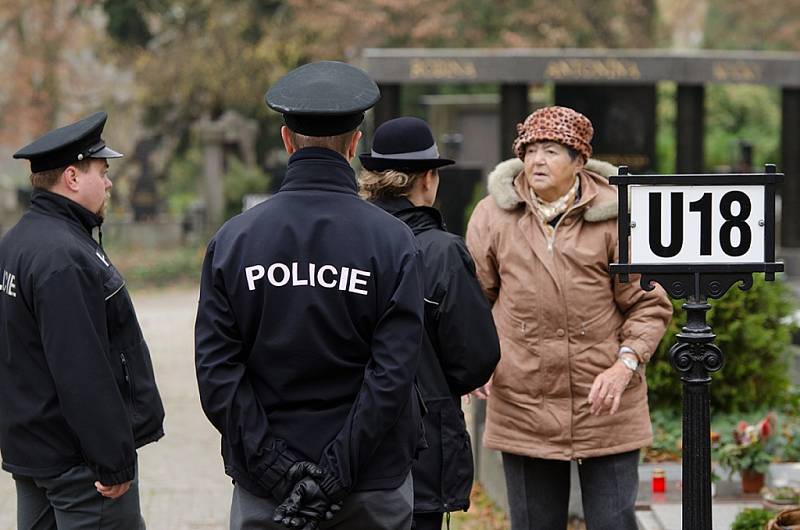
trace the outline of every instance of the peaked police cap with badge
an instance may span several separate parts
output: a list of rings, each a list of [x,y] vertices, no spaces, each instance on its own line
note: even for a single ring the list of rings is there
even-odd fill
[[[15,153],[12,158],[29,160],[31,165],[31,171],[35,173],[52,169],[60,168],[88,158],[106,159],[123,157],[122,154],[107,147],[101,136],[107,117],[107,112],[99,111],[77,122],[51,131],[38,138]]]
[[[380,97],[380,92],[376,83],[363,70],[345,63],[334,61],[322,61],[304,65],[293,70],[277,81],[268,91],[265,96],[266,104],[274,110],[283,114],[286,126],[296,133],[315,137],[339,135],[356,129],[364,119],[364,111],[372,107]]]

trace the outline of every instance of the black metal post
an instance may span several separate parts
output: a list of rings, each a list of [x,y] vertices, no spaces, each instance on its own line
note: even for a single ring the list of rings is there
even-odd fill
[[[687,322],[677,337],[677,343],[669,350],[670,360],[674,368],[680,373],[683,384],[683,491],[682,498],[684,530],[712,530],[711,487],[710,423],[710,373],[720,370],[723,364],[722,352],[713,342],[715,335],[706,323],[706,313],[710,308],[705,293],[700,292],[700,274],[694,274],[694,292],[682,306],[687,312]]]
[[[774,216],[775,186],[783,180],[783,175],[777,173],[774,165],[768,164],[763,174],[745,174],[711,175],[696,174],[654,175],[626,175],[626,168],[620,168],[619,175],[610,177],[608,182],[618,186],[619,263],[610,264],[610,273],[619,275],[620,281],[626,281],[628,274],[640,274],[640,286],[646,290],[652,290],[655,282],[659,283],[672,298],[687,299],[682,307],[687,313],[687,321],[669,352],[670,363],[679,372],[683,385],[683,491],[682,498],[684,530],[712,530],[711,491],[710,392],[711,374],[722,369],[724,361],[723,353],[713,342],[716,336],[706,321],[706,313],[711,307],[708,303],[709,298],[719,299],[736,284],[741,291],[753,287],[753,272],[763,272],[767,281],[774,280],[775,273],[784,271],[784,263],[775,262]],[[749,183],[763,185],[765,205],[763,224],[764,228],[764,260],[751,263],[698,263],[694,262],[653,264],[630,263],[627,245],[630,233],[630,221],[627,210],[627,189],[629,185],[735,185]]]

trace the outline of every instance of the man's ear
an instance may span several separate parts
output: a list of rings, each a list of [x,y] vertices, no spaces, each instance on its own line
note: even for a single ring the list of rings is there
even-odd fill
[[[358,144],[363,135],[361,131],[357,130],[353,135],[350,141],[347,152],[347,157],[348,161],[353,159],[356,156]]]
[[[297,150],[293,142],[291,132],[289,128],[285,125],[281,127],[280,133],[286,151],[290,156]]]
[[[60,177],[61,181],[68,190],[75,192],[79,191],[78,174],[78,169],[74,166],[70,165],[65,168]]]

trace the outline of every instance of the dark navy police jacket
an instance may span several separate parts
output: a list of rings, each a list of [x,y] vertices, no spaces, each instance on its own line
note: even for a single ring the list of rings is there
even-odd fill
[[[0,380],[0,449],[6,471],[29,477],[53,477],[78,464],[88,465],[102,484],[118,484],[135,478],[136,448],[161,438],[164,412],[155,381],[149,351],[144,340],[124,281],[90,233],[102,219],[66,197],[43,190],[34,190],[30,209],[0,242]]]
[[[473,261],[462,239],[446,231],[439,211],[431,207],[415,206],[406,198],[392,197],[378,200],[374,203],[402,220],[412,229],[422,249],[425,304],[425,333],[422,345],[422,354],[417,380],[427,411],[424,420],[425,431],[428,448],[421,452],[412,472],[414,483],[414,511],[418,513],[445,512],[467,509],[474,474],[471,444],[461,407],[461,397],[486,383],[500,359],[500,347],[490,308],[477,280]]]
[[[421,438],[421,406],[414,385],[423,328],[423,305],[419,249],[410,229],[399,220],[359,198],[354,172],[342,156],[324,148],[303,148],[292,155],[281,188],[271,199],[228,221],[211,240],[204,263],[196,328],[196,368],[202,404],[209,419],[221,433],[226,472],[247,491],[266,497],[283,474],[296,460],[318,461],[328,473],[322,484],[324,490],[332,484],[347,491],[396,488],[406,479]]]

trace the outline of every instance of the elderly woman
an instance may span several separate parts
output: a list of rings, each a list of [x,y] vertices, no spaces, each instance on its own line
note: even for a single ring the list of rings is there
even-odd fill
[[[420,392],[427,408],[424,424],[428,448],[422,451],[412,470],[414,482],[414,530],[440,530],[444,513],[468,508],[473,475],[471,446],[460,405],[460,398],[488,381],[500,357],[499,345],[490,310],[475,276],[473,262],[461,238],[445,231],[441,215],[433,206],[439,183],[438,168],[454,162],[440,157],[431,132],[426,122],[414,117],[401,117],[384,123],[376,130],[371,153],[359,156],[364,168],[359,177],[362,196],[406,223],[416,236],[422,251],[426,333],[422,345],[423,350],[417,377]]]
[[[587,117],[571,109],[557,106],[538,109],[519,125],[513,148],[518,158],[500,163],[489,177],[489,195],[477,205],[468,225],[467,242],[476,264],[478,278],[491,305],[501,344],[501,358],[490,384],[478,397],[489,396],[484,446],[501,451],[508,489],[512,530],[566,528],[571,460],[578,460],[585,518],[589,529],[637,529],[634,508],[637,491],[639,450],[652,442],[644,368],[666,328],[671,315],[671,304],[660,286],[649,292],[642,290],[636,277],[624,285],[609,275],[609,264],[617,260],[617,190],[602,176],[584,167],[592,152],[593,126]]]

